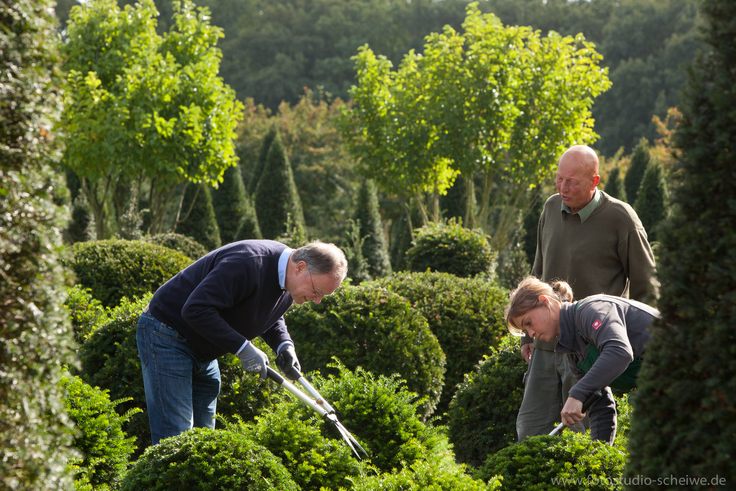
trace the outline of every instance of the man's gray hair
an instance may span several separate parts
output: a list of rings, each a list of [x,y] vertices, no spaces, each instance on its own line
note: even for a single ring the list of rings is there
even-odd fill
[[[305,262],[310,274],[331,274],[342,281],[347,275],[348,266],[346,257],[343,251],[338,247],[331,243],[324,243],[318,240],[310,243],[295,250],[292,254],[292,259],[294,263]]]

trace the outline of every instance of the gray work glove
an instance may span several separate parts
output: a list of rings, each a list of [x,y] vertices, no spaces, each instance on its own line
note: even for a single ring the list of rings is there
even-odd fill
[[[269,364],[267,355],[255,346],[252,342],[248,342],[238,355],[242,364],[244,370],[246,371],[259,373],[260,377],[263,379],[267,379],[267,365]]]
[[[293,381],[298,380],[301,376],[301,369],[295,350],[294,346],[290,344],[286,344],[280,349],[276,359],[276,363],[281,372],[288,378]]]

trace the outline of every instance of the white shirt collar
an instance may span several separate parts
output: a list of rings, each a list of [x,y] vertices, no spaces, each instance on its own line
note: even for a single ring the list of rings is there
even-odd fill
[[[278,269],[279,283],[281,288],[285,290],[285,284],[286,270],[288,262],[291,252],[293,252],[293,249],[287,247],[282,253],[279,259],[278,265]]]

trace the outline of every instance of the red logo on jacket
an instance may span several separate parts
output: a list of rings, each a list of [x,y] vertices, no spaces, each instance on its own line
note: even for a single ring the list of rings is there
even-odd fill
[[[598,328],[602,325],[602,321],[598,320],[595,320],[593,324],[592,323],[592,327],[594,330],[598,330]]]

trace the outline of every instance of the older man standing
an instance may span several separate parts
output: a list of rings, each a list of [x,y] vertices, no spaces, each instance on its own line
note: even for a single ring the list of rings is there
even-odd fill
[[[600,180],[598,157],[592,149],[583,145],[576,145],[567,150],[559,160],[556,178],[557,193],[547,200],[539,221],[536,253],[532,274],[545,282],[555,279],[563,279],[571,285],[577,300],[599,293],[627,297],[641,301],[649,300],[658,295],[654,258],[644,227],[633,208],[597,189]],[[525,380],[525,392],[517,418],[517,431],[519,439],[549,433],[560,420],[560,412],[571,388],[576,382],[564,354],[553,352],[558,341],[549,342],[523,337],[522,342],[522,354],[529,365]],[[614,404],[610,390],[599,404]],[[579,424],[571,428],[576,431],[583,431],[585,427]]]

